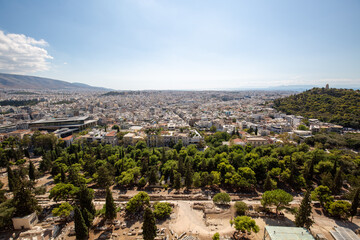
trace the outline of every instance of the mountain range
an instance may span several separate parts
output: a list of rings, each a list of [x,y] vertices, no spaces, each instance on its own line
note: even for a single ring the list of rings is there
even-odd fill
[[[54,79],[31,76],[0,73],[0,89],[23,89],[46,90],[74,90],[85,91],[83,90],[92,91],[107,91],[112,89],[110,89],[100,87],[96,87],[81,83],[72,83],[60,80],[56,80]]]

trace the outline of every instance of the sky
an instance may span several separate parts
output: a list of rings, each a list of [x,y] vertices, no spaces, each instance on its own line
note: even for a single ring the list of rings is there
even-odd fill
[[[21,0],[0,0],[0,72],[39,76],[73,82],[77,82],[120,90],[170,89],[187,90],[200,90],[260,88],[285,85],[310,85],[323,86],[327,83],[335,87],[360,87],[360,0],[354,0],[250,0],[246,1],[240,0],[163,0],[35,0],[31,1]]]

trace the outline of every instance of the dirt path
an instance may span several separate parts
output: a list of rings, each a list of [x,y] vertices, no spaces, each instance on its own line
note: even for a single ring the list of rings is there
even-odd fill
[[[227,235],[231,235],[235,229],[229,223],[231,212],[229,209],[227,214],[219,214],[214,218],[211,217],[215,215],[207,216],[205,220],[203,211],[193,209],[192,206],[193,202],[189,201],[177,201],[173,204],[176,204],[177,212],[175,219],[170,222],[169,227],[179,235],[185,232],[191,233],[196,236],[200,236],[202,238],[210,239],[218,231],[222,236]]]

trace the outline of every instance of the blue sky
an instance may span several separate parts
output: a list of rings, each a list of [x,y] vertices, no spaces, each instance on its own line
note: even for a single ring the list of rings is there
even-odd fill
[[[337,1],[327,0],[285,0],[213,1],[175,0],[171,1],[139,0],[76,0],[30,1],[0,0],[0,72],[27,74],[118,89],[214,89],[251,88],[284,85],[324,85],[328,83],[332,86],[345,87],[360,86],[360,0]]]

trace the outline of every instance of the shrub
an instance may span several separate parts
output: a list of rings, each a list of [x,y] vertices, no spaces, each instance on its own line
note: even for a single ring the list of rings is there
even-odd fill
[[[229,204],[231,199],[230,198],[229,194],[225,193],[217,193],[213,198],[213,202],[216,204]]]
[[[212,240],[219,240],[220,238],[220,236],[218,232],[217,232],[213,235]]]
[[[245,213],[248,209],[248,208],[247,204],[241,201],[239,201],[235,203],[236,214],[237,213],[239,215],[245,215]]]
[[[55,207],[52,211],[52,214],[55,216],[63,217],[65,218],[69,216],[71,212],[72,210],[73,212],[73,208],[69,203],[65,202],[61,204],[60,205],[60,206],[56,208]]]
[[[169,203],[162,202],[158,202],[154,204],[154,214],[157,219],[164,219],[171,215],[172,209]]]
[[[145,206],[149,205],[150,199],[150,198],[146,192],[139,192],[139,193],[129,200],[129,201],[126,206],[126,211],[129,213],[134,213],[139,212],[143,210]]]
[[[335,217],[346,219],[349,217],[350,213],[351,204],[348,202],[343,200],[339,200],[334,202],[333,202],[329,205],[329,209],[328,210],[331,215]]]

